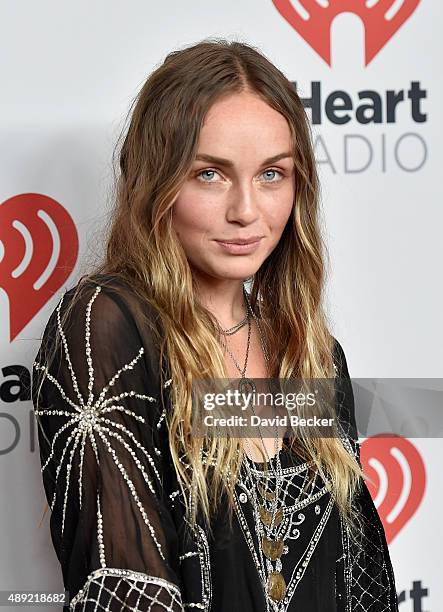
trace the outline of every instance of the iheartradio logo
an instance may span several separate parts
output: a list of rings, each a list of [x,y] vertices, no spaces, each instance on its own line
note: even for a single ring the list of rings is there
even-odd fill
[[[365,32],[365,65],[368,65],[411,15],[419,4],[420,0],[403,0],[399,6],[398,0],[273,0],[274,5],[283,17],[305,40],[311,47],[331,67],[331,26],[336,16],[345,12],[356,14],[362,21]]]
[[[360,448],[361,460],[365,475],[374,482],[365,481],[384,526],[387,541],[389,544],[416,512],[424,496],[426,481],[426,475],[424,463],[420,454],[416,448],[408,439],[392,434],[378,434],[363,441]]]
[[[9,299],[10,323],[10,342],[14,339],[45,304],[60,288],[72,272],[77,259],[79,245],[76,227],[70,215],[56,200],[44,195],[33,193],[16,195],[0,204],[0,286],[6,293]]]

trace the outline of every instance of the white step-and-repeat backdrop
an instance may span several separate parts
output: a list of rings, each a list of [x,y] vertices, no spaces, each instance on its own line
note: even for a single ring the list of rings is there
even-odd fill
[[[313,128],[322,187],[323,210],[331,264],[328,285],[328,306],[336,335],[344,347],[352,377],[442,378],[443,370],[442,284],[441,279],[443,210],[441,137],[442,129],[443,8],[440,0],[247,0],[203,1],[97,0],[18,2],[0,1],[0,333],[0,590],[58,590],[62,587],[61,574],[49,536],[48,515],[40,522],[45,503],[29,391],[31,365],[44,324],[64,289],[72,286],[101,249],[100,233],[112,202],[112,152],[129,105],[149,73],[171,50],[213,36],[242,40],[258,47],[297,84]],[[369,436],[361,442],[366,469],[378,475],[379,488],[371,490],[386,528],[402,612],[440,612],[443,608],[442,553],[443,453],[440,437],[431,434],[426,438],[413,438],[379,444]]]

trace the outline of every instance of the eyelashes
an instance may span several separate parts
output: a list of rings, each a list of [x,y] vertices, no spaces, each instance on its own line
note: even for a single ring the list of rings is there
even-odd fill
[[[219,174],[219,172],[212,168],[203,169],[198,171],[195,176],[199,182],[210,184],[218,182],[217,181],[209,180],[205,180],[201,177],[204,173],[208,173]],[[284,177],[284,173],[280,169],[274,168],[269,168],[262,172],[262,176],[266,173],[272,172],[281,176],[278,180],[272,180],[270,181],[266,180],[263,182],[272,184],[279,183]]]

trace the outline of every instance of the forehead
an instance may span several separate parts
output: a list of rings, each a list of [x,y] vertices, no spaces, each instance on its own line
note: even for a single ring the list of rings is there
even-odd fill
[[[256,150],[262,152],[266,149],[266,156],[279,153],[284,150],[291,149],[292,140],[289,125],[285,117],[256,95],[251,93],[242,92],[224,97],[213,104],[207,114],[200,133],[199,146],[199,151],[212,147],[211,151],[205,150],[204,153],[210,153],[214,155],[224,153],[227,157],[230,149],[246,153]],[[219,151],[212,150],[215,146]]]

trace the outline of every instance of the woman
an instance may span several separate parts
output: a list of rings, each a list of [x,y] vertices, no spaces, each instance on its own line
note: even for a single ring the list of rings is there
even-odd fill
[[[182,610],[189,608],[216,611],[308,610],[317,611],[398,610],[394,578],[383,528],[362,476],[351,386],[343,349],[329,331],[323,310],[324,258],[318,219],[319,187],[309,126],[302,104],[290,81],[261,53],[245,43],[209,40],[172,53],[150,76],[139,93],[121,150],[116,207],[103,264],[63,295],[48,321],[34,365],[33,400],[37,418],[44,486],[51,511],[51,533],[73,610]],[[339,420],[338,436],[291,436],[291,431],[273,438],[200,437],[192,436],[192,384],[200,378],[335,378],[335,409]]]

